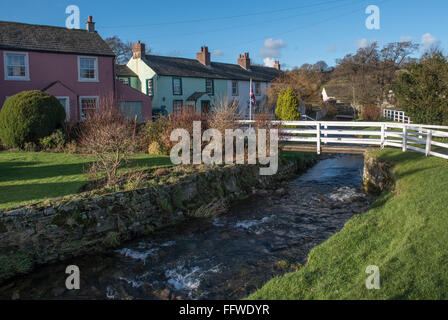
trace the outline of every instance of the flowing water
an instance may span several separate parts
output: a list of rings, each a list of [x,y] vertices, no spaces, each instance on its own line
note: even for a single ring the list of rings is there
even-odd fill
[[[219,218],[189,222],[128,243],[118,249],[107,254],[77,258],[67,262],[41,267],[29,275],[13,280],[0,288],[0,298],[45,299],[238,299],[247,296],[273,277],[291,271],[278,262],[285,261],[290,264],[305,263],[310,249],[324,241],[341,229],[348,219],[367,210],[371,199],[360,191],[363,160],[361,156],[344,155],[322,160],[298,178],[284,184],[282,189],[263,191],[242,203],[235,206],[227,213]],[[65,287],[65,268],[71,264],[78,265],[81,275],[81,289],[68,291]]]

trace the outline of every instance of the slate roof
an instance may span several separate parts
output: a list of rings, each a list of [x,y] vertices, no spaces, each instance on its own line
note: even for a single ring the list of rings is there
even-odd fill
[[[128,65],[117,65],[116,68],[116,72],[117,76],[130,77],[138,77],[138,75],[128,67],[126,66]]]
[[[281,71],[274,68],[254,65],[251,66],[250,70],[246,70],[237,64],[231,64],[212,62],[210,66],[205,66],[196,60],[183,58],[151,55],[146,55],[144,62],[150,67],[159,75],[166,76],[171,76],[190,77],[219,79],[232,80],[238,80],[249,81],[251,77],[253,81],[258,81],[269,82],[278,77],[281,73]]]
[[[98,33],[94,32],[89,32],[85,30],[69,29],[61,27],[26,24],[14,22],[0,21],[0,49],[15,50],[20,50],[39,51],[94,55],[105,56],[115,56],[111,49]]]

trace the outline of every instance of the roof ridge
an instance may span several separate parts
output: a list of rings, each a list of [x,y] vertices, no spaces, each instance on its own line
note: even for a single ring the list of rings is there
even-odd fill
[[[54,28],[68,30],[73,31],[84,32],[88,33],[88,31],[84,29],[74,29],[76,28],[71,29],[66,27],[58,26],[47,25],[37,24],[25,23],[21,22],[11,21],[0,20],[0,23],[19,24],[28,26],[43,27]]]
[[[182,57],[178,57],[159,55],[151,54],[147,54],[146,53],[145,58],[148,56],[151,56],[164,58],[175,59],[185,60],[197,62],[202,65],[200,62],[195,59]],[[211,61],[210,63],[234,66],[239,66],[245,71],[250,71],[250,69],[248,70],[245,69],[238,64],[236,63],[231,63],[215,61]],[[251,67],[264,68],[278,70],[274,68],[266,66],[258,65],[251,65]]]

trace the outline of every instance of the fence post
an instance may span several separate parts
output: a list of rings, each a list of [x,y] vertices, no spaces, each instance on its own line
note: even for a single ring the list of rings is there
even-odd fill
[[[407,151],[407,125],[404,125],[403,128],[403,133],[402,150],[403,152]]]
[[[381,125],[381,148],[384,148],[385,138],[385,132],[386,126],[383,122]]]
[[[423,131],[422,127],[419,127],[419,137],[418,135],[419,139],[423,139],[422,135]]]
[[[317,131],[316,135],[317,137],[317,154],[320,154],[321,152],[321,136],[320,138],[321,133],[320,126],[320,122],[317,122],[316,127]]]
[[[327,130],[328,129],[328,125],[324,125],[324,129]],[[327,138],[328,136],[327,132],[326,134],[325,132],[324,137]],[[327,144],[327,142],[324,142],[324,144]]]
[[[426,147],[426,153],[425,151],[426,156],[429,156],[431,151],[431,146],[432,134],[432,130],[427,129],[429,130],[427,130]]]

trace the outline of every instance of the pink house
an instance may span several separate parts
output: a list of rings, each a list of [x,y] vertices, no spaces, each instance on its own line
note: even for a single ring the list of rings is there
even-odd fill
[[[137,116],[139,120],[151,119],[152,109],[150,97],[116,80],[115,71],[115,54],[95,30],[95,24],[90,16],[86,30],[67,29],[59,27],[34,25],[20,23],[0,21],[0,108],[8,97],[20,92],[28,90],[41,90],[57,97],[66,110],[67,120],[72,121],[82,121],[89,110],[96,110],[103,99],[118,101],[122,110],[131,118]]]

